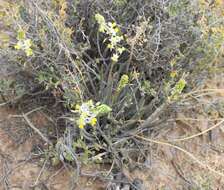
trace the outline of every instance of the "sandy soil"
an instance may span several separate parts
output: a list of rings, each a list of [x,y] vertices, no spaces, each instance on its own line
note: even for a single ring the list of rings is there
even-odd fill
[[[18,144],[18,138],[14,138],[19,131],[18,127],[19,128],[30,128],[25,125],[23,121],[19,118],[20,122],[16,122],[14,118],[9,117],[16,114],[18,114],[15,110],[3,108],[0,108],[0,190],[6,189],[19,190],[48,190],[46,189],[55,190],[67,190],[71,189],[72,185],[72,176],[71,172],[67,170],[62,166],[54,167],[50,167],[47,163],[43,163],[40,159],[35,159],[34,148],[41,145],[44,146],[43,142],[38,135],[33,133],[25,139],[23,143]],[[76,189],[81,190],[104,189],[104,183],[95,181],[92,179],[88,179],[83,177],[79,181]],[[39,129],[46,127],[47,122],[41,114],[37,113],[31,117],[33,124]],[[7,128],[12,128],[17,131],[16,133],[7,131]],[[22,133],[20,138],[24,138],[23,135]]]

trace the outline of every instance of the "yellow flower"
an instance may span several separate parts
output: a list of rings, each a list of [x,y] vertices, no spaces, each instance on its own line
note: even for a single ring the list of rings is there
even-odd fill
[[[25,39],[27,40],[19,40],[15,46],[13,47],[18,50],[22,50],[25,51],[26,55],[28,56],[32,56],[33,54],[33,50],[31,49],[32,43],[33,42],[29,39]]]
[[[82,117],[81,115],[77,122],[78,125],[80,129],[83,129],[86,123],[85,123],[83,115]]]
[[[80,124],[79,123],[79,128],[82,129],[84,128],[84,125]]]
[[[75,107],[76,110],[80,110],[80,105],[77,104]]]
[[[118,63],[118,58],[119,58],[118,54],[114,53],[116,54],[113,54],[113,56],[111,58],[112,61],[116,63],[117,61]]]
[[[82,129],[87,125],[91,125],[93,128],[97,123],[97,117],[98,117],[105,114],[109,113],[111,110],[112,109],[108,106],[104,104],[100,104],[99,102],[95,104],[94,104],[92,100],[90,100],[86,102],[81,104],[81,105],[72,105],[72,109],[75,106],[75,111],[72,112],[77,113],[79,113],[79,118],[77,118],[76,123],[80,129]]]
[[[171,71],[170,76],[171,78],[175,78],[178,74],[177,75],[177,71]]]
[[[93,104],[93,100],[90,100],[86,103],[90,106],[94,105]]]
[[[29,49],[25,49],[25,52],[28,57],[33,55],[33,52],[31,48],[27,48]]]
[[[97,121],[97,119],[96,118],[92,118],[90,122],[91,125],[94,126],[96,125]]]
[[[21,41],[18,41],[16,45],[13,47],[18,50],[22,49],[23,45]]]
[[[119,28],[116,27],[114,30],[117,34],[119,32]]]
[[[109,23],[112,28],[115,28],[116,27],[116,23],[114,22],[110,24],[111,23]]]

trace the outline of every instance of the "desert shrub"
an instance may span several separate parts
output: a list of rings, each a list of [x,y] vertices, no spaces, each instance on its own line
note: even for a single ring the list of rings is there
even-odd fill
[[[39,90],[59,94],[60,102],[64,109],[58,119],[64,119],[64,132],[59,137],[52,140],[56,152],[52,159],[74,162],[78,165],[79,161],[85,162],[114,163],[118,167],[135,163],[139,165],[145,164],[147,159],[147,147],[134,136],[138,134],[144,134],[149,136],[161,128],[172,110],[171,105],[178,104],[182,97],[182,93],[187,92],[194,88],[198,88],[208,74],[223,67],[223,47],[224,35],[222,2],[217,0],[211,2],[200,0],[170,0],[166,1],[154,0],[149,0],[83,1],[74,0],[32,1],[25,0],[14,3],[9,3],[3,7],[1,17],[6,18],[5,25],[10,28],[11,33],[5,40],[8,44],[1,48],[1,55],[8,64],[16,65],[17,73],[21,71],[32,78],[33,82],[25,87],[27,92],[31,91],[34,84]],[[8,86],[7,81],[0,84]],[[7,92],[0,88],[1,94]]]

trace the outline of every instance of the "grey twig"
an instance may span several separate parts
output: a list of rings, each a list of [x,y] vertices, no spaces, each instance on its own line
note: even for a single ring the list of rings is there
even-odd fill
[[[25,120],[28,124],[30,128],[31,128],[44,140],[47,144],[51,144],[51,143],[48,138],[43,135],[40,130],[35,127],[34,125],[29,119],[26,114],[24,114],[22,115]]]

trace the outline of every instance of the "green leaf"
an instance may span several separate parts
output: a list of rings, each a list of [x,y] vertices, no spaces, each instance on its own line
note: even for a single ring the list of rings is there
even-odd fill
[[[100,104],[102,105],[97,106],[94,111],[97,115],[98,116],[102,116],[107,114],[111,112],[112,110],[110,106],[109,108],[109,106],[105,104]]]
[[[177,100],[185,87],[187,83],[186,82],[184,79],[180,79],[176,84],[173,89],[171,93],[171,96],[168,98],[171,100]]]
[[[65,152],[64,157],[64,158],[69,161],[73,161],[74,159],[71,153]]]

